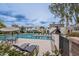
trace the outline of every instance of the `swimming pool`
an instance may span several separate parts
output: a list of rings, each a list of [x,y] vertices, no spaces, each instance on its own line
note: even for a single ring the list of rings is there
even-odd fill
[[[49,40],[49,36],[39,36],[41,35],[37,36],[39,35],[29,34],[21,34],[17,35],[18,38],[22,38],[31,39],[40,39],[45,40]]]
[[[31,39],[33,39],[40,40],[38,39],[43,40],[49,40],[51,38],[48,36],[44,35],[40,35],[28,34],[16,34],[18,35],[14,35],[13,37],[20,38]],[[7,38],[11,37],[11,35],[9,36],[0,35],[0,40],[5,40]]]

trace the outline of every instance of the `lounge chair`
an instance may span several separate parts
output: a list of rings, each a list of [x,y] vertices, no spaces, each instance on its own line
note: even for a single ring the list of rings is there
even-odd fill
[[[30,53],[34,51],[34,50],[38,48],[38,46],[36,45],[32,45],[27,47],[23,50]]]
[[[34,50],[38,48],[38,46],[37,45],[33,45],[29,46],[29,44],[22,44],[21,46],[13,45],[15,47],[22,51],[25,51],[30,53],[34,51]]]
[[[19,46],[20,45],[13,45],[13,46],[22,51],[24,51],[25,48],[29,46],[30,43],[23,43],[23,44]]]

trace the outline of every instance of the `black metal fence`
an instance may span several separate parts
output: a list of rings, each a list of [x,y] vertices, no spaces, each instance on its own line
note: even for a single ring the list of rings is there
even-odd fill
[[[69,56],[69,40],[67,38],[60,35],[59,38],[59,48],[61,52],[61,55],[64,56]]]

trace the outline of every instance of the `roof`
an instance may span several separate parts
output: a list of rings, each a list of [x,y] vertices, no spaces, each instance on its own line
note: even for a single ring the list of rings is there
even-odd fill
[[[59,26],[60,27],[64,27],[64,24],[50,24],[50,27],[54,27]]]
[[[19,30],[19,28],[11,27],[4,27],[6,28],[1,28],[0,31],[6,32],[17,31]]]

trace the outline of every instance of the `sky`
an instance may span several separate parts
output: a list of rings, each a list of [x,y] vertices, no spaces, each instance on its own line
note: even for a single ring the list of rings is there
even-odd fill
[[[0,18],[7,26],[11,26],[12,24],[16,24],[25,26],[29,25],[34,26],[47,26],[52,23],[54,22],[58,22],[58,18],[54,18],[53,14],[50,12],[49,7],[50,4],[48,3],[21,3],[17,4],[19,3],[13,4],[15,3],[8,3],[10,4],[2,3],[4,4],[0,4]]]

